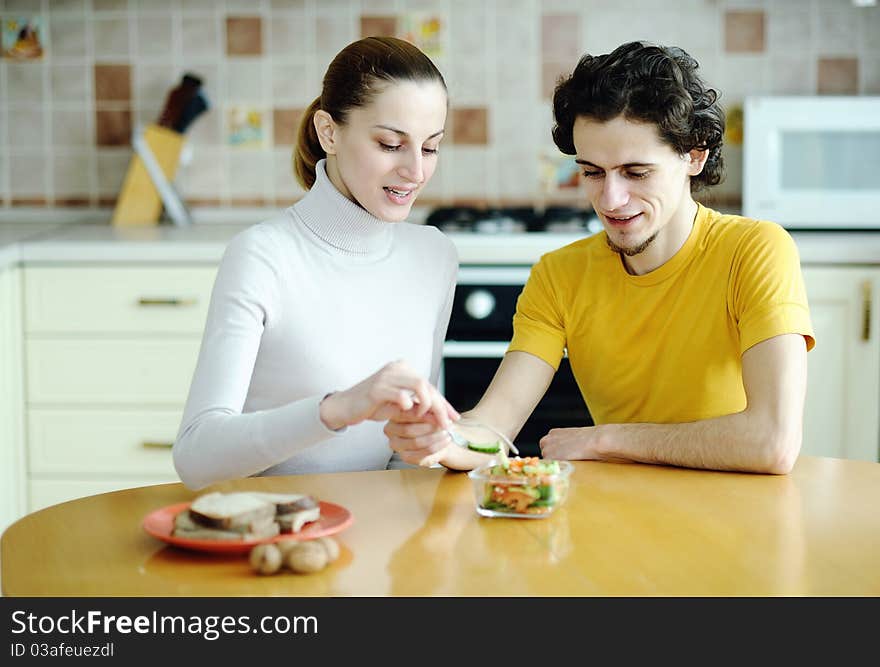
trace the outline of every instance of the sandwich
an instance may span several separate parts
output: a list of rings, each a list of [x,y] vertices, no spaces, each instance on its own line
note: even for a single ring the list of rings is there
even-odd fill
[[[188,510],[181,512],[175,517],[173,532],[174,536],[192,539],[236,540],[249,541],[268,539],[282,533],[297,533],[308,523],[316,521],[320,518],[320,505],[312,496],[300,494],[282,494],[255,492],[235,492],[227,493],[213,492],[197,497]]]

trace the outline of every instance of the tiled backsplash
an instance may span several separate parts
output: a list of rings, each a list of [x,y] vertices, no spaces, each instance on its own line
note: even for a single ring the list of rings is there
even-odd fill
[[[450,87],[451,112],[438,170],[419,202],[425,204],[464,202],[510,205],[581,201],[571,158],[560,155],[552,144],[549,96],[558,75],[569,72],[582,52],[603,53],[632,38],[682,46],[698,59],[706,79],[722,92],[722,104],[736,112],[747,94],[880,94],[880,6],[862,7],[851,0],[51,0],[0,0],[4,56],[0,61],[0,197],[3,206],[113,206],[132,155],[129,144],[133,127],[157,121],[167,94],[188,70],[202,78],[210,109],[187,131],[192,159],[180,169],[176,186],[193,206],[283,206],[302,195],[291,173],[291,149],[300,112],[319,94],[320,79],[331,58],[342,46],[366,34],[394,34],[414,41],[433,57]],[[725,150],[729,173],[714,199],[735,206],[741,192],[741,152],[734,127]]]

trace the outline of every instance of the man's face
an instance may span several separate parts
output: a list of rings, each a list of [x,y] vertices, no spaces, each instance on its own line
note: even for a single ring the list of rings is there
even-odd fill
[[[629,257],[641,255],[651,256],[652,267],[668,260],[680,247],[690,230],[693,216],[690,193],[690,176],[698,174],[703,165],[698,151],[682,156],[661,140],[655,124],[630,121],[621,116],[605,122],[582,116],[576,119],[573,129],[573,140],[577,152],[576,161],[582,168],[588,198],[605,229],[609,247]]]

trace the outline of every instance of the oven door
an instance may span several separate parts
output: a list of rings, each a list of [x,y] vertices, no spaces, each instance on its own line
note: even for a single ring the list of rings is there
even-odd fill
[[[441,391],[453,406],[460,411],[471,410],[482,397],[507,349],[508,342],[470,341],[446,341],[440,384]],[[515,443],[522,456],[540,456],[539,441],[551,428],[558,428],[591,426],[593,422],[573,375],[567,358],[563,358],[559,368],[544,396],[515,439]]]

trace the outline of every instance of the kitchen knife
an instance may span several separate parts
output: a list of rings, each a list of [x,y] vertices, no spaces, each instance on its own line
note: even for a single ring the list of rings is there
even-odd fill
[[[184,133],[196,118],[210,108],[206,99],[202,93],[198,92],[194,97],[192,97],[183,109],[173,127],[174,130],[180,133]]]
[[[189,73],[185,73],[179,85],[170,91],[166,99],[164,107],[157,123],[160,126],[173,129],[180,119],[181,114],[192,98],[197,95],[202,84],[202,80],[194,74]]]

